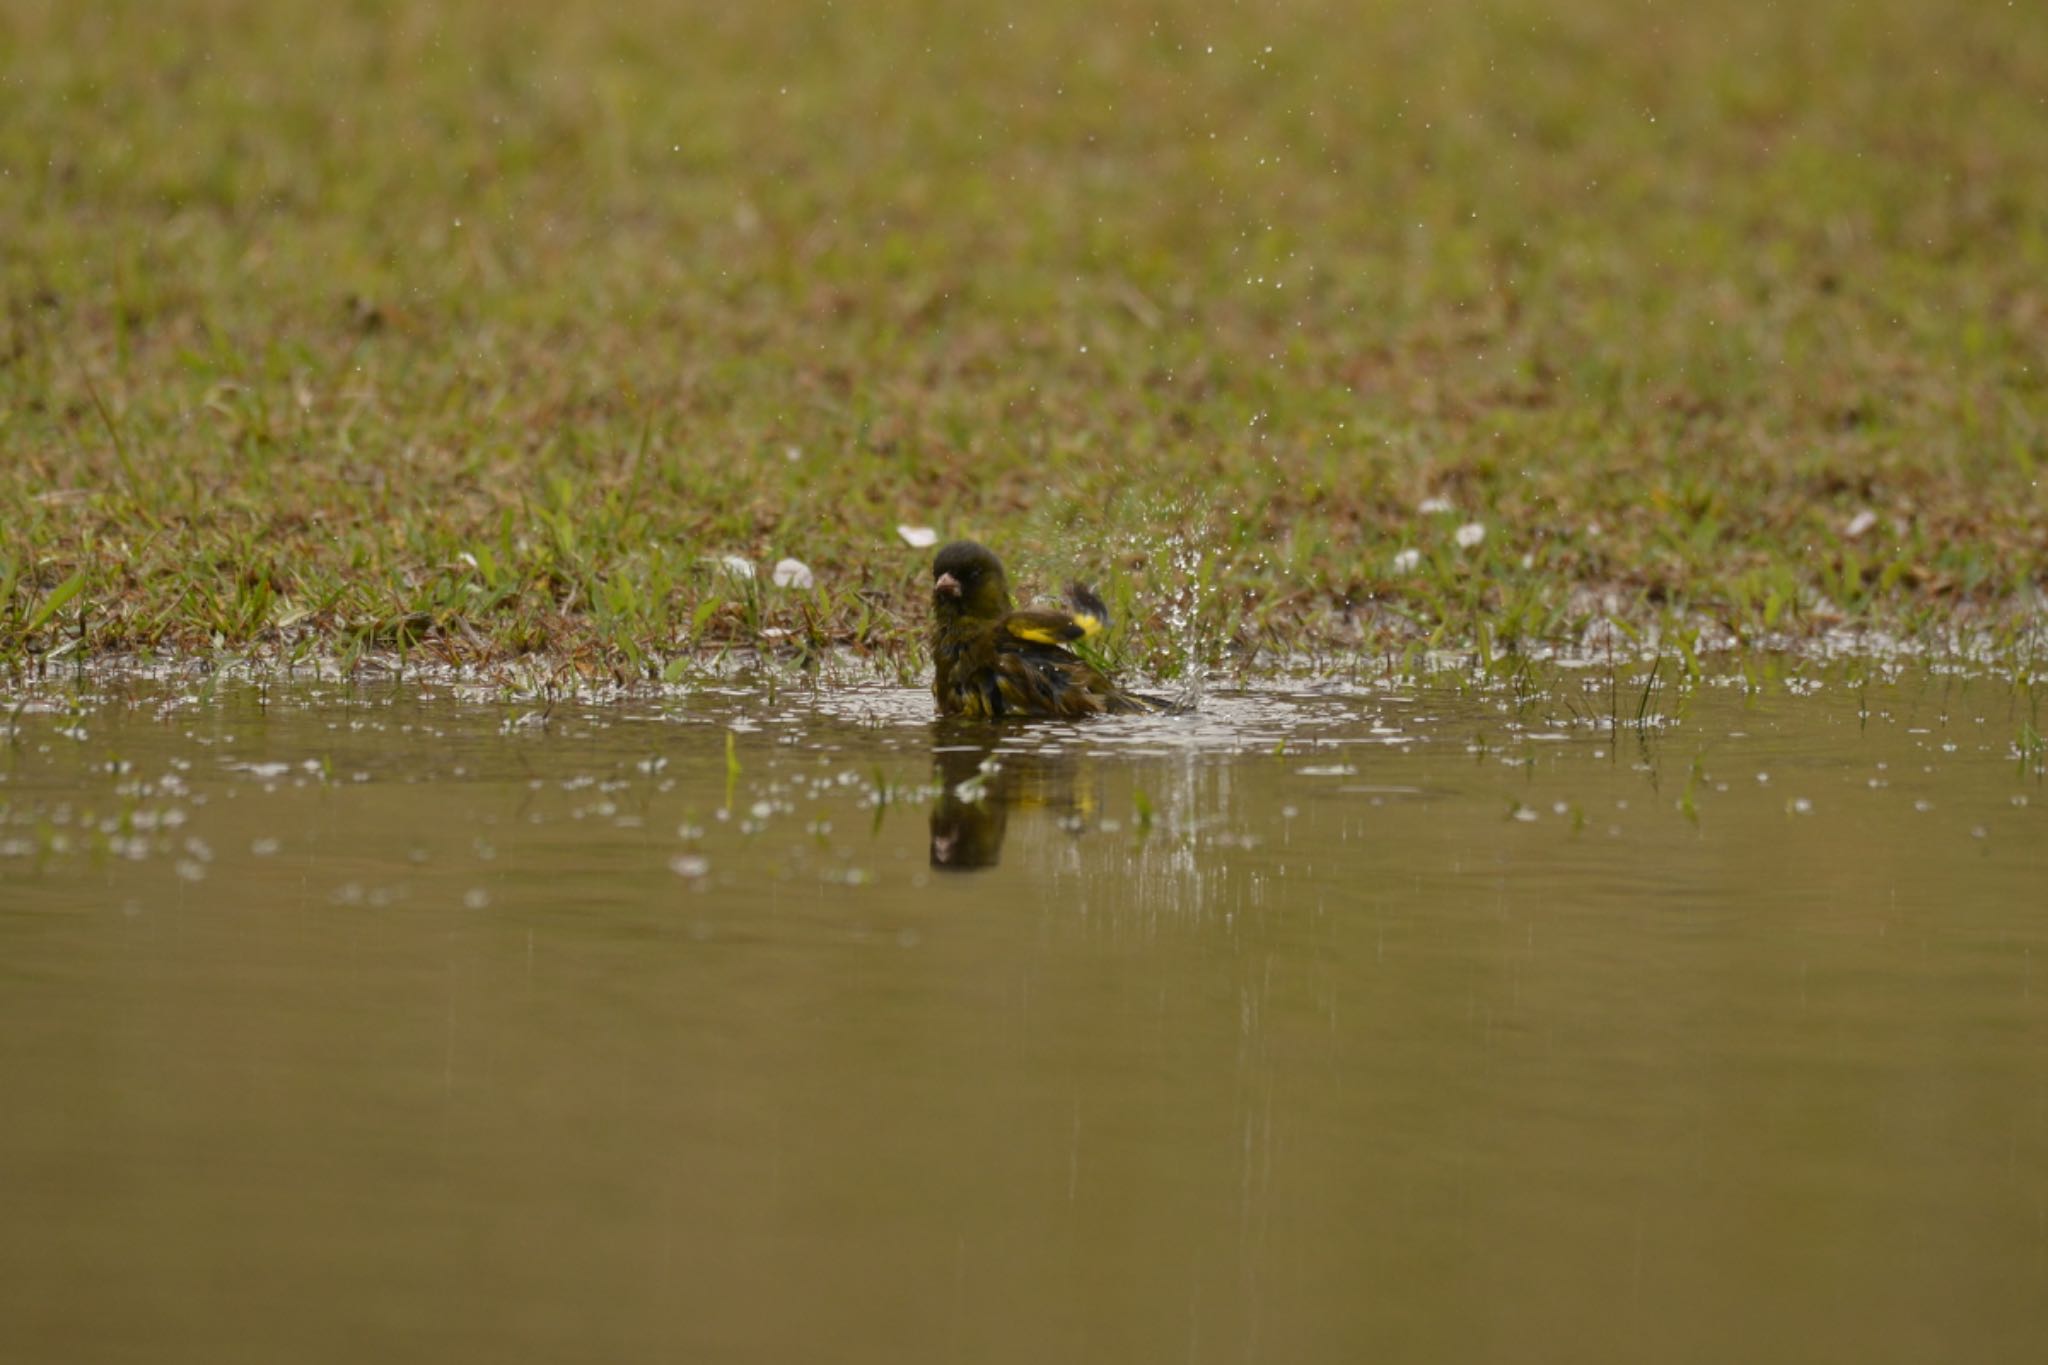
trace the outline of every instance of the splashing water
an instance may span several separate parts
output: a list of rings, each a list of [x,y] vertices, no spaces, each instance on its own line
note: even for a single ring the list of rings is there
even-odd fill
[[[1199,707],[1204,698],[1206,677],[1202,648],[1208,614],[1205,607],[1213,592],[1206,549],[1192,534],[1177,530],[1168,535],[1166,546],[1177,587],[1165,617],[1181,658],[1181,689],[1175,703],[1188,711]]]

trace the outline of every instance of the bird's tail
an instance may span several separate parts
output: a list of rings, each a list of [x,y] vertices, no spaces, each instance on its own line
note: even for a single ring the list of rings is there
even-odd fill
[[[1122,704],[1113,709],[1121,713],[1132,714],[1179,715],[1191,713],[1197,709],[1197,702],[1191,696],[1166,697],[1145,693],[1119,692],[1118,699]]]
[[[1198,707],[1193,694],[1169,697],[1119,690],[1110,708],[1113,713],[1174,715],[1190,713]],[[1090,635],[1110,625],[1111,616],[1102,598],[1088,585],[1073,581],[1066,587],[1065,602],[1070,612]]]

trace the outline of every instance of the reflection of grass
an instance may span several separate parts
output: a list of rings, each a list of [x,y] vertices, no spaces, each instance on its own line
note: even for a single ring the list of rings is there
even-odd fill
[[[729,812],[732,808],[737,784],[741,771],[736,749],[736,733],[728,728],[725,735],[725,793],[724,808]]]
[[[679,653],[771,640],[787,651],[845,644],[912,664],[926,556],[895,539],[898,521],[986,536],[1041,587],[1088,574],[1130,618],[1122,654],[1170,673],[1183,659],[1163,615],[1182,579],[1167,538],[1205,547],[1216,640],[1258,652],[1571,635],[1592,614],[1723,625],[1748,639],[1847,619],[1921,630],[1968,606],[2002,614],[2048,555],[2040,465],[2048,458],[2048,32],[2032,5],[1945,7],[1904,0],[1643,6],[1633,0],[1485,0],[1466,6],[1115,6],[890,0],[859,6],[560,5],[531,0],[415,6],[179,0],[151,7],[14,6],[0,20],[8,50],[39,54],[0,88],[0,583],[0,652],[270,644],[286,653],[383,648],[476,658],[537,651],[644,678]],[[764,581],[783,554],[817,570],[810,591]],[[714,565],[736,552],[764,575],[741,581]]]

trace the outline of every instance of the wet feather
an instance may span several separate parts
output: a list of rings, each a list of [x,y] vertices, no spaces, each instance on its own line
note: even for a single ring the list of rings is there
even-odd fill
[[[975,542],[961,541],[943,547],[934,560],[933,692],[940,715],[980,719],[1023,717],[1081,717],[1095,714],[1150,712],[1166,709],[1160,701],[1124,690],[1066,646],[1101,632],[1109,616],[1099,597],[1078,584],[1067,589],[1068,610],[1015,609],[1002,565],[993,553]]]

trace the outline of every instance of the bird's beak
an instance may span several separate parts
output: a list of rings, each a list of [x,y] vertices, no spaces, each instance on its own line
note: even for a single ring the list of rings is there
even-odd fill
[[[961,593],[961,586],[958,580],[950,573],[943,573],[935,580],[934,591],[936,595],[948,596],[958,598]]]

